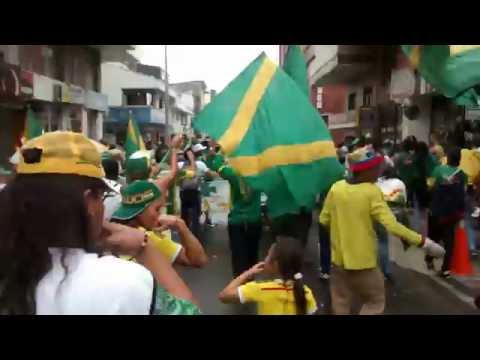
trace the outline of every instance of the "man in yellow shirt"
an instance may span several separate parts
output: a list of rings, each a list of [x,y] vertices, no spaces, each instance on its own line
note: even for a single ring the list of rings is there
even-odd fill
[[[383,225],[387,231],[401,238],[414,245],[424,248],[428,254],[437,257],[443,256],[444,252],[443,248],[434,242],[407,228],[398,222],[387,204],[379,187],[375,184],[380,174],[383,157],[379,155],[370,146],[355,150],[348,158],[349,165],[352,176],[349,180],[342,180],[334,184],[328,194],[319,220],[322,225],[330,229],[332,257],[331,289],[332,305],[334,314],[350,314],[352,298],[355,294],[360,297],[364,304],[359,314],[382,314],[385,306],[385,297],[384,278],[377,265],[378,245],[373,225],[375,221]]]

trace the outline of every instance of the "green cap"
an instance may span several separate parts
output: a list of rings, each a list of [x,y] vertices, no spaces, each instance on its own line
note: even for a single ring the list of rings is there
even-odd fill
[[[138,180],[121,189],[122,201],[120,207],[116,210],[112,216],[112,219],[123,220],[129,220],[134,218],[143,212],[151,203],[160,198],[161,194],[160,189],[153,182],[145,180]]]
[[[151,162],[151,156],[150,152],[143,150],[139,150],[131,155],[128,159],[126,163],[126,167],[125,171],[128,178],[143,179],[147,180],[150,174]]]

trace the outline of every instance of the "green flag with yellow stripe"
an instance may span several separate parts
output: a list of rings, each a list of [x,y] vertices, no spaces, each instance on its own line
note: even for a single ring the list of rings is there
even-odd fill
[[[255,189],[266,193],[269,198],[269,213],[273,216],[297,212],[300,207],[314,208],[316,194],[325,190],[344,173],[336,157],[336,151],[329,132],[319,114],[294,80],[262,53],[209,104],[203,110],[194,120],[194,127],[197,131],[208,134],[217,141],[232,167],[245,179],[248,185]]]
[[[130,155],[139,150],[145,150],[146,148],[138,125],[131,114],[130,115],[127,130],[125,145],[126,158],[129,159]]]
[[[307,68],[303,52],[299,45],[289,45],[288,48],[283,67],[284,71],[293,79],[304,93],[309,97],[309,86],[308,79]]]
[[[420,73],[425,80],[446,97],[451,98],[459,105],[474,106],[480,106],[479,98],[480,92],[480,45],[402,45],[402,49],[409,58],[411,63]]]

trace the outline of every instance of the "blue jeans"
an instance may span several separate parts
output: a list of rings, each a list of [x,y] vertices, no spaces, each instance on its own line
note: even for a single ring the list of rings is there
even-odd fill
[[[391,272],[389,256],[389,238],[388,233],[384,226],[379,223],[375,223],[374,228],[377,236],[379,249],[380,266],[382,271],[385,276],[391,275]]]
[[[183,219],[190,230],[200,241],[201,238],[201,229],[199,220],[201,213],[201,196],[199,191],[195,190],[183,190],[180,192],[181,206],[181,218]]]
[[[331,256],[330,237],[328,229],[321,224],[319,224],[319,233],[320,255],[320,264],[321,272],[326,274],[330,274],[331,262]]]
[[[467,236],[469,244],[470,250],[472,251],[476,250],[476,234],[474,228],[474,221],[471,215],[473,211],[474,207],[473,197],[471,194],[467,194],[465,200],[465,212],[464,219],[465,229]]]
[[[262,235],[262,226],[261,221],[257,223],[242,223],[238,224],[228,223],[228,229],[232,266],[232,271],[235,278],[258,262],[259,250],[259,246]]]

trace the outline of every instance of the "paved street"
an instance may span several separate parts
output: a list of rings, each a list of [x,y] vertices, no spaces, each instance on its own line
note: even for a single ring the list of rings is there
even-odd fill
[[[393,241],[391,245],[391,256],[396,263],[392,265],[396,281],[394,285],[387,284],[387,299],[386,314],[445,314],[452,315],[477,313],[469,298],[459,291],[447,281],[441,280],[429,275],[427,271],[423,269],[422,252],[417,249],[410,249],[404,253],[398,241]],[[217,296],[220,290],[231,280],[230,259],[227,232],[224,224],[205,230],[206,239],[205,245],[211,258],[210,264],[204,269],[181,269],[182,274],[201,303],[202,308],[205,314],[214,315],[248,314],[254,313],[254,309],[222,304],[218,301]],[[330,314],[330,301],[328,287],[328,283],[316,279],[317,250],[316,243],[316,229],[312,229],[306,255],[304,275],[307,283],[312,289],[319,304],[319,314]],[[261,250],[264,255],[268,241],[264,239]]]

